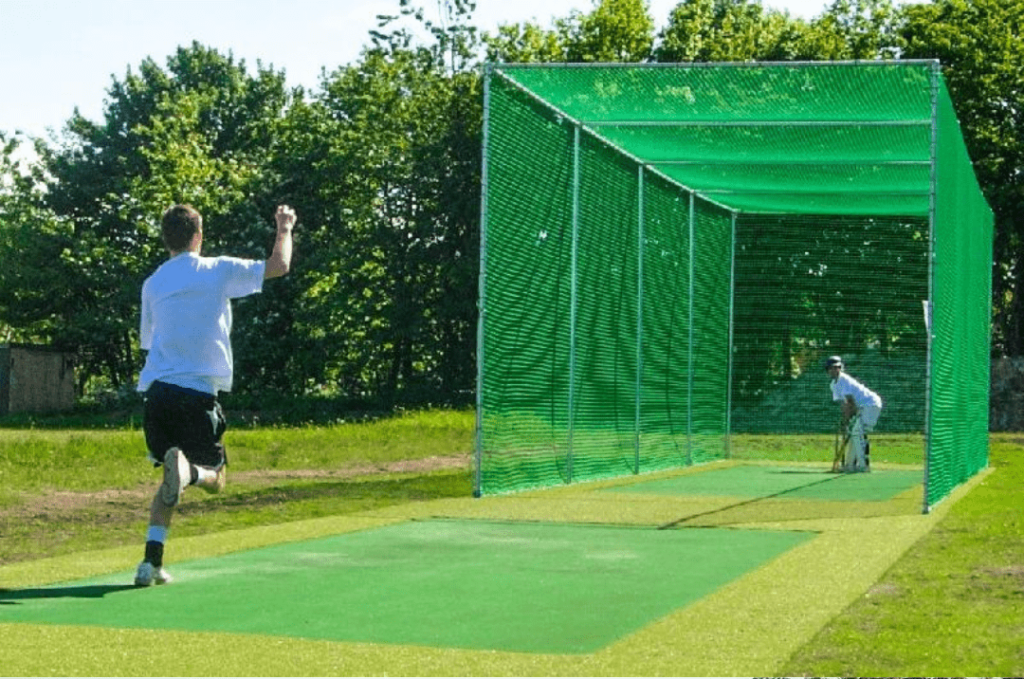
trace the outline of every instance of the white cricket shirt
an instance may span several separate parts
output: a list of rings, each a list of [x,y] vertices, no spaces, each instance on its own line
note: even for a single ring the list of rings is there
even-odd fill
[[[842,401],[849,395],[853,396],[855,404],[859,407],[871,406],[882,407],[882,400],[877,394],[844,372],[840,372],[838,378],[831,382],[832,395],[834,401]]]
[[[230,338],[232,323],[231,299],[261,292],[266,261],[224,257],[204,257],[192,252],[184,252],[169,259],[147,278],[142,288],[140,335],[141,348],[149,352],[139,378],[138,390],[144,392],[156,380],[216,395],[218,391],[230,391],[232,385],[233,359]]]

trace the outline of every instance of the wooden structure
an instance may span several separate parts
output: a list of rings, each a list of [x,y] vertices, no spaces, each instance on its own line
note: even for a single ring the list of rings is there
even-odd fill
[[[75,403],[75,379],[74,374],[75,354],[61,350],[42,346],[9,344],[0,346],[0,414],[23,412],[44,412],[71,409]]]

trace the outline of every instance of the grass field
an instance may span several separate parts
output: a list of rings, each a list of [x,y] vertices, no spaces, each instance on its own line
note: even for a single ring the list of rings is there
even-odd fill
[[[178,537],[363,511],[418,499],[467,496],[471,491],[469,464],[474,418],[471,412],[438,411],[408,414],[378,421],[320,427],[228,429],[225,440],[229,458],[228,484],[225,492],[217,496],[191,491],[177,513],[172,535]],[[142,432],[136,429],[0,429],[0,564],[138,543],[148,523],[148,507],[161,475],[146,460]]]
[[[990,459],[992,471],[964,497],[944,508],[945,517],[846,609],[839,612],[781,666],[763,667],[763,674],[823,676],[1024,676],[1024,627],[1019,612],[1024,604],[1024,522],[1022,518],[1020,481],[1024,476],[1024,437],[992,435]],[[174,524],[168,550],[225,530],[258,529],[271,532],[376,510],[387,511],[423,501],[467,497],[471,490],[469,455],[472,444],[473,413],[464,411],[412,413],[380,421],[319,427],[230,429],[226,440],[231,460],[228,489],[219,497],[190,491]],[[91,550],[140,551],[149,502],[160,475],[144,462],[140,432],[130,427],[101,430],[0,428],[0,589],[24,585],[3,582],[5,577],[50,556],[73,564],[77,555]],[[737,451],[760,448],[802,460],[824,458],[832,443],[826,437],[778,438],[737,442]],[[898,463],[919,461],[919,445],[912,439],[887,441]],[[1,644],[0,664],[32,674],[30,665],[3,662],[30,650]],[[252,668],[251,674],[272,674],[288,665],[283,661]],[[624,673],[622,665],[588,666],[593,674]],[[464,674],[457,665],[446,665],[424,674]],[[190,668],[194,674],[217,674],[224,670],[200,664]],[[71,666],[57,674],[77,674]],[[691,674],[682,665],[676,674]],[[838,586],[844,575],[833,573]],[[365,673],[366,665],[350,672]]]

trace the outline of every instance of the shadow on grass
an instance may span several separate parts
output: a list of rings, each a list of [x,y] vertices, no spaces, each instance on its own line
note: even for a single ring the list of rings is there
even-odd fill
[[[81,586],[16,589],[0,589],[0,605],[16,605],[19,600],[40,599],[71,598],[84,598],[89,599],[102,598],[108,594],[114,593],[126,590],[137,589],[134,585],[89,585]]]

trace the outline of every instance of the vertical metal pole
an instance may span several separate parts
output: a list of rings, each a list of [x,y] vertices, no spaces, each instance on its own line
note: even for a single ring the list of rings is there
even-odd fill
[[[578,293],[578,252],[580,209],[580,146],[581,133],[580,126],[576,125],[574,129],[572,208],[572,234],[570,284],[570,332],[569,365],[568,420],[568,434],[566,467],[567,483],[571,483],[573,476],[573,444],[575,409],[576,367],[576,340]]]
[[[693,398],[694,376],[694,312],[695,270],[695,194],[690,191],[689,198],[689,271],[688,315],[689,323],[688,354],[688,385],[687,408],[687,466],[693,465]]]
[[[725,453],[727,458],[731,458],[731,414],[732,402],[733,368],[734,321],[735,305],[735,277],[737,234],[737,214],[733,212],[731,218],[731,242],[730,261],[729,294],[728,341],[726,400],[726,416]]]
[[[480,245],[478,283],[478,295],[477,352],[476,405],[474,458],[475,462],[473,496],[479,498],[482,494],[482,470],[484,439],[482,422],[483,416],[484,362],[484,334],[486,307],[487,218],[489,127],[490,83],[493,70],[492,64],[486,64],[484,68],[483,91],[482,151],[481,172]]]
[[[929,211],[928,270],[928,302],[931,315],[931,327],[926,329],[926,377],[924,443],[923,513],[930,513],[929,494],[932,448],[932,416],[931,409],[933,401],[933,336],[935,324],[935,247],[937,204],[937,163],[938,141],[938,104],[940,65],[936,60],[932,63],[931,84],[931,111],[932,117],[931,130]]]
[[[643,318],[644,282],[645,224],[644,197],[645,192],[644,175],[644,165],[639,165],[638,170],[638,259],[637,292],[636,343],[636,364],[635,407],[634,474],[639,474],[640,468],[641,424],[641,410],[643,355]]]

